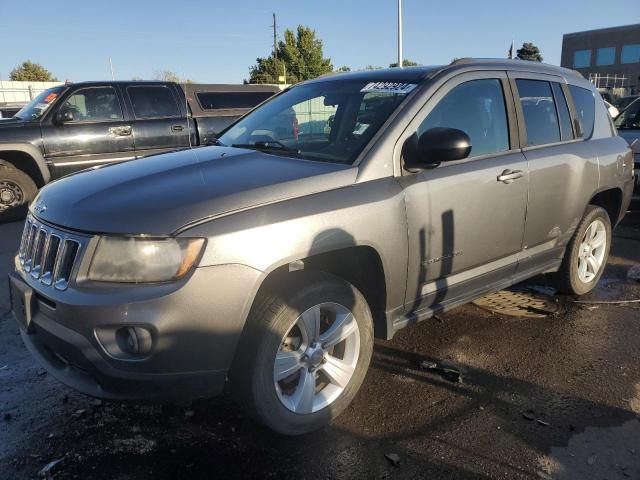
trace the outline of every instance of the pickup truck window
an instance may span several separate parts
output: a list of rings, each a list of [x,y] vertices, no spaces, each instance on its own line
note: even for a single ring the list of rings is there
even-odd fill
[[[509,150],[509,137],[507,117],[504,96],[500,80],[496,79],[482,79],[467,82],[457,86],[452,90],[437,104],[418,128],[418,136],[432,128],[441,127],[455,128],[464,131],[470,138],[472,146],[471,157],[497,153]]]
[[[196,94],[198,102],[203,110],[234,109],[247,109],[252,108],[267,99],[274,95],[274,92],[200,92]]]
[[[136,119],[142,119],[176,117],[182,116],[175,97],[169,88],[164,86],[129,86],[127,90],[134,112]]]
[[[617,117],[614,122],[618,129],[640,129],[640,99],[634,102]]]
[[[123,115],[115,90],[111,87],[93,87],[81,89],[72,94],[64,103],[59,110],[63,113],[70,112],[73,114],[74,122],[90,122],[116,120],[123,120]]]
[[[42,92],[15,114],[16,117],[22,120],[29,121],[39,120],[44,114],[55,102],[66,88],[63,86],[48,89]]]
[[[351,164],[374,135],[414,88],[416,84],[381,80],[373,82],[362,80],[330,80],[299,85],[277,96],[238,121],[219,138],[219,144],[247,148],[253,146],[269,153],[294,156],[312,160]]]

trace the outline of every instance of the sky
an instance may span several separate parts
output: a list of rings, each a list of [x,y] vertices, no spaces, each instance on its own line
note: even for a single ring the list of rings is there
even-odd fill
[[[167,70],[202,83],[239,83],[248,76],[248,70],[257,57],[268,56],[272,49],[272,13],[276,13],[279,39],[287,28],[294,29],[299,23],[313,28],[324,43],[325,56],[330,57],[335,68],[345,65],[355,69],[371,65],[385,66],[397,60],[396,0],[140,0],[30,0],[8,2],[0,7],[0,79],[7,79],[12,68],[28,59],[42,64],[61,80],[83,81],[110,79],[109,58],[113,61],[115,79],[152,78],[160,71]],[[404,57],[425,65],[445,64],[457,57],[505,57],[512,40],[519,46],[526,41],[536,43],[548,63],[559,64],[563,33],[636,23],[640,23],[640,0],[617,0],[607,5],[595,0],[543,0],[523,2],[502,0],[403,0],[404,20]]]

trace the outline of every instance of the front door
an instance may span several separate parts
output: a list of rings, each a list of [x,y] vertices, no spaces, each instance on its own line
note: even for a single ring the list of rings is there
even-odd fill
[[[111,162],[128,160],[134,158],[134,145],[131,126],[124,118],[122,108],[116,91],[110,86],[92,86],[73,91],[60,103],[57,109],[42,125],[42,133],[46,158],[52,165],[53,176],[58,177],[79,170]],[[59,118],[65,113],[70,120],[60,123],[53,120],[57,113]]]
[[[468,298],[471,294],[514,274],[523,238],[527,200],[528,169],[526,160],[518,148],[511,94],[505,72],[483,72],[462,75],[449,81],[430,99],[408,132],[420,134],[434,127],[451,127],[467,132],[472,144],[470,158],[444,163],[435,168],[403,173],[399,180],[404,185],[409,232],[409,258],[406,300],[407,314],[419,314],[444,307]]]

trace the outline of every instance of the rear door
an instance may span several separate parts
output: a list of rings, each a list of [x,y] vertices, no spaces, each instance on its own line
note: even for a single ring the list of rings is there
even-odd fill
[[[566,83],[562,77],[521,72],[509,73],[516,101],[523,152],[527,160],[529,169],[529,197],[523,247],[528,255],[520,260],[518,271],[522,273],[547,267],[552,268],[560,262],[564,247],[570,239],[582,216],[590,194],[598,189],[598,160],[589,142],[584,140],[591,137],[593,122],[582,138],[577,138],[575,124],[572,120],[575,115]]]
[[[136,156],[139,157],[176,150],[189,147],[189,124],[186,113],[186,107],[180,100],[181,96],[171,84],[130,84],[124,87],[124,92],[134,119],[132,125]]]
[[[121,100],[116,89],[110,85],[94,85],[70,91],[41,124],[46,160],[51,163],[54,178],[79,170],[106,163],[131,159],[135,157],[133,138],[130,123],[125,120]],[[54,115],[67,112],[74,116],[72,121],[57,123],[53,121]]]
[[[472,145],[470,157],[463,160],[443,163],[435,168],[404,172],[399,181],[404,185],[409,235],[409,261],[406,300],[409,313],[434,309],[459,301],[510,277],[514,274],[522,244],[526,209],[528,176],[526,161],[519,148],[513,102],[506,73],[497,71],[462,74],[447,82],[426,104],[422,112],[410,125],[407,133],[419,135],[432,128],[446,127],[460,129],[469,135]]]

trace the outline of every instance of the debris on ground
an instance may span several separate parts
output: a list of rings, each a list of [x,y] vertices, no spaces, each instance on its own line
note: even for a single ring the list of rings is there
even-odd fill
[[[8,369],[8,364],[3,365],[5,366],[0,367],[0,371]]]
[[[63,461],[66,455],[58,459],[51,461],[44,466],[38,473],[38,476],[42,477],[46,477],[56,465]]]
[[[530,410],[528,410],[524,412],[523,411],[522,416],[527,420],[532,421],[536,419],[534,412]]]
[[[45,369],[41,368],[39,370],[38,368],[37,375],[39,376],[43,376],[48,372]]]
[[[461,374],[460,370],[453,365],[446,362],[441,362],[440,365],[431,361],[425,360],[420,364],[420,368],[433,371],[437,373],[445,379],[451,382],[456,383],[461,382]]]
[[[550,424],[549,422],[539,419],[536,420],[539,425],[545,426],[549,426]]]
[[[87,411],[84,409],[78,409],[71,415],[72,417],[77,418],[83,415]]]
[[[399,466],[401,461],[399,455],[394,453],[385,453],[385,458],[395,467]]]

